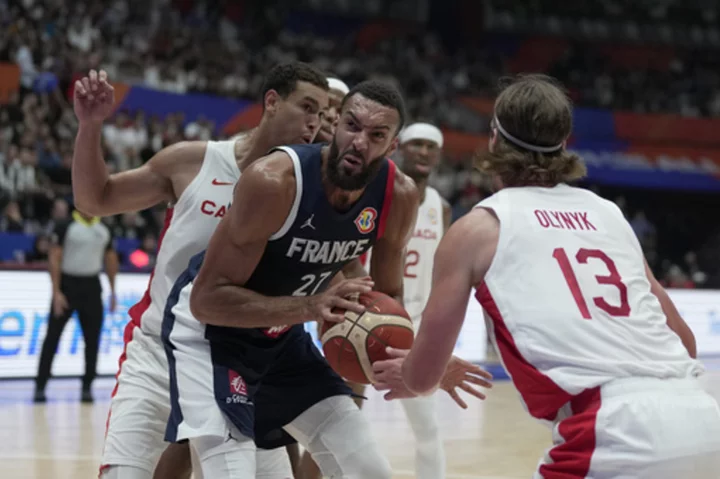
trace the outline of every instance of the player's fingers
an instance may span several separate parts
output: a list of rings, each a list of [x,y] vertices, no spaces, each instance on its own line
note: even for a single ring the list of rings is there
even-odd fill
[[[410,350],[391,348],[393,347],[388,347],[386,348],[386,352],[390,358],[403,358],[407,356]]]
[[[91,91],[96,91],[98,87],[98,76],[96,71],[94,70],[90,70],[88,77]]]
[[[106,83],[107,81],[107,72],[104,70],[100,70],[98,74],[98,81],[101,83]]]
[[[467,382],[480,386],[487,388],[492,388],[493,384],[485,379],[472,375],[466,374],[463,381]]]
[[[483,377],[487,379],[493,379],[493,378],[492,374],[478,366],[470,363],[468,367],[466,369],[466,373],[469,373],[474,375]]]
[[[83,84],[79,79],[75,83],[75,92],[78,97],[83,98],[87,95],[87,92]]]
[[[388,401],[392,400],[396,398],[395,392],[394,391],[390,391],[384,395],[384,399]]]
[[[465,409],[469,408],[468,407],[466,403],[459,395],[455,389],[452,389],[448,391],[448,392],[451,397],[461,408]]]
[[[479,390],[478,390],[467,384],[463,383],[459,385],[460,389],[482,400],[486,400],[486,395]]]
[[[361,314],[365,311],[365,307],[359,303],[345,299],[342,297],[336,297],[333,302],[332,306],[357,313],[357,314]]]
[[[383,391],[392,389],[391,388],[391,386],[389,384],[382,382],[375,382],[377,383],[373,383],[373,387],[378,391]]]
[[[321,320],[330,322],[335,323],[339,323],[344,322],[345,318],[344,314],[334,314],[329,310],[325,310],[321,315]]]
[[[89,99],[92,99],[93,97],[92,93],[91,92],[89,80],[87,77],[85,77],[81,79],[84,88],[87,93]]]
[[[369,293],[374,285],[373,281],[361,281],[353,279],[354,280],[347,280],[339,284],[337,290],[338,295],[343,297],[355,294]]]

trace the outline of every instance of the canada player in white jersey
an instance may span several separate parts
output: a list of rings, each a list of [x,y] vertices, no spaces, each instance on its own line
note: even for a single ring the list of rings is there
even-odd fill
[[[167,358],[160,337],[160,328],[167,296],[178,276],[187,266],[190,257],[205,249],[214,230],[228,209],[233,197],[233,190],[242,170],[278,144],[311,143],[319,129],[321,112],[328,107],[327,81],[321,73],[309,65],[295,63],[276,66],[268,73],[263,88],[263,116],[259,126],[240,140],[224,142],[184,142],[165,148],[141,168],[109,175],[100,152],[102,123],[112,113],[113,91],[105,73],[93,71],[75,85],[75,111],[80,123],[73,162],[73,187],[76,204],[80,209],[94,215],[108,215],[148,208],[162,202],[170,203],[160,241],[157,263],[144,298],[129,311],[131,318],[125,332],[125,346],[110,409],[101,473],[105,479],[139,479],[160,478],[188,477],[190,473],[189,450],[187,445],[171,445],[160,464],[157,463],[166,445],[164,438],[170,406]],[[258,449],[258,477],[284,479],[290,476],[287,455],[282,447],[271,451]]]
[[[704,370],[695,358],[695,338],[648,267],[633,230],[615,205],[586,190],[565,185],[586,173],[581,159],[564,148],[572,126],[571,106],[566,96],[548,76],[532,75],[518,78],[504,89],[496,101],[489,150],[478,155],[478,169],[492,176],[499,191],[454,224],[443,239],[436,255],[432,291],[418,336],[407,357],[394,363],[403,381],[388,381],[388,398],[430,393],[443,373],[463,323],[469,295],[474,286],[485,312],[488,328],[505,367],[531,416],[553,424],[553,446],[541,460],[534,479],[611,478],[646,479],[717,478],[720,467],[720,407],[696,379]]]
[[[435,189],[428,185],[429,176],[440,160],[440,154],[443,143],[443,136],[440,130],[433,125],[425,123],[414,123],[404,130],[400,136],[401,145],[399,149],[402,159],[402,171],[415,181],[421,196],[417,218],[413,233],[407,248],[404,273],[404,306],[412,318],[414,327],[417,332],[422,312],[430,294],[433,263],[435,252],[444,233],[450,224],[451,216],[450,206]],[[436,415],[436,394],[423,397],[409,398],[401,401],[416,440],[415,470],[417,479],[443,479],[445,475],[445,455]],[[450,394],[458,394],[454,390]]]

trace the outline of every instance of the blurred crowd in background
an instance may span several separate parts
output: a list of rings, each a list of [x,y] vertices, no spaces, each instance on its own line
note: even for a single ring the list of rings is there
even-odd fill
[[[0,232],[18,232],[37,235],[34,251],[17,261],[33,262],[46,260],[49,231],[72,212],[71,163],[77,124],[72,109],[72,84],[93,67],[107,70],[110,80],[178,93],[203,93],[233,98],[258,99],[263,73],[279,61],[307,60],[351,85],[370,77],[396,82],[403,90],[412,120],[430,121],[440,127],[470,133],[487,133],[490,119],[467,108],[458,98],[476,95],[493,96],[500,77],[512,71],[502,47],[515,36],[530,33],[570,38],[558,60],[537,66],[564,82],[577,106],[696,116],[720,116],[720,57],[711,51],[719,46],[718,7],[706,2],[633,2],[648,7],[637,11],[620,1],[553,2],[549,0],[476,2],[483,16],[476,21],[488,29],[488,41],[470,45],[447,40],[449,27],[426,22],[426,28],[399,27],[394,35],[366,44],[359,38],[316,26],[325,19],[316,10],[326,7],[339,15],[351,15],[358,4],[333,0],[278,1],[269,6],[260,2],[225,0],[96,0],[68,2],[60,0],[0,1],[0,62],[16,63],[21,70],[20,90],[0,106]],[[627,215],[656,273],[669,287],[718,287],[717,271],[706,270],[720,248],[707,216],[690,214],[709,198],[586,186],[615,201]],[[179,141],[227,138],[211,120],[200,117],[187,122],[182,112],[161,118],[121,110],[105,125],[103,150],[110,172],[138,167],[164,147]],[[455,219],[489,193],[487,180],[471,170],[471,158],[446,156],[432,182],[452,204]],[[118,238],[138,239],[152,266],[163,208],[103,218]],[[622,36],[628,42],[655,42],[657,55],[640,62],[617,62],[603,45]],[[315,10],[304,23],[308,28],[288,28],[287,16],[293,6]],[[429,14],[410,9],[403,0],[394,3],[389,15]],[[370,1],[361,8],[372,9],[388,2]],[[669,53],[666,45],[680,46]]]

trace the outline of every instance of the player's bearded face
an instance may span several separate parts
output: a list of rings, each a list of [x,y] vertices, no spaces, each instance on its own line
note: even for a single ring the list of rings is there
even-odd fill
[[[382,165],[382,160],[386,155],[387,151],[376,157],[368,159],[351,145],[341,152],[339,148],[335,137],[333,139],[330,146],[327,168],[327,175],[332,184],[344,190],[352,191],[362,189],[370,183],[377,173]],[[346,165],[342,158],[350,159],[354,163],[353,167]]]

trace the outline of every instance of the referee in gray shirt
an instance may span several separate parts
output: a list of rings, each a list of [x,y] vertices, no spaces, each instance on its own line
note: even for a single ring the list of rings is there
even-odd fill
[[[71,221],[56,225],[52,238],[52,245],[49,256],[49,268],[53,289],[53,294],[46,336],[43,343],[36,381],[35,402],[42,402],[46,400],[45,387],[50,376],[52,364],[61,335],[73,312],[77,311],[85,343],[85,373],[82,383],[82,402],[92,402],[91,385],[95,377],[100,334],[104,317],[101,285],[99,275],[104,264],[111,289],[110,312],[114,311],[116,302],[115,291],[115,279],[118,269],[118,260],[109,229],[96,217],[91,217],[74,210]]]

